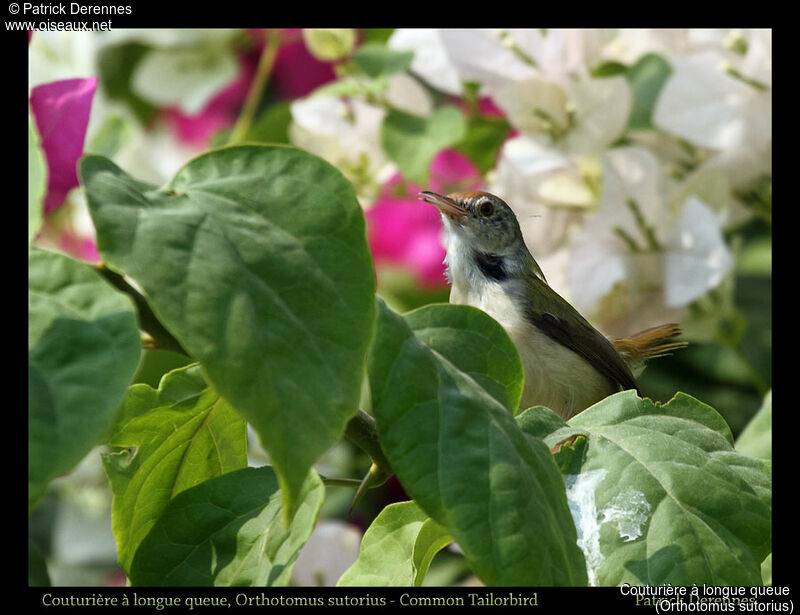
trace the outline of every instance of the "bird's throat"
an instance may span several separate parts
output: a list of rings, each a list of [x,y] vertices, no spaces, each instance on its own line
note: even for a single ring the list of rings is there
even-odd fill
[[[473,258],[480,272],[489,280],[497,282],[501,282],[507,279],[508,273],[503,257],[493,254],[479,252],[475,251]]]

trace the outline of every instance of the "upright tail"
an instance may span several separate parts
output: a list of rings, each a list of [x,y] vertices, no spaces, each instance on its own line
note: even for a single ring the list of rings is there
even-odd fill
[[[675,350],[683,348],[689,344],[685,341],[674,340],[681,332],[679,325],[672,323],[649,328],[626,338],[611,339],[612,343],[637,377],[643,369],[646,362],[651,359],[671,354]]]

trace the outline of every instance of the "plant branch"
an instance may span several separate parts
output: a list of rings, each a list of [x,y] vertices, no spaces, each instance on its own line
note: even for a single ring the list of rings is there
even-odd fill
[[[373,461],[386,476],[386,479],[393,474],[389,463],[384,454],[379,442],[374,418],[362,409],[359,409],[356,415],[348,422],[345,434],[347,438],[368,454]]]
[[[281,42],[281,35],[278,29],[266,29],[264,45],[253,81],[250,86],[242,109],[232,130],[227,145],[232,145],[244,141],[251,126],[274,65]]]
[[[371,489],[380,486],[393,475],[390,465],[381,448],[379,442],[374,418],[363,410],[359,409],[356,415],[348,422],[345,434],[347,438],[368,454],[373,462],[368,472],[361,481],[350,507],[351,512],[365,492]]]

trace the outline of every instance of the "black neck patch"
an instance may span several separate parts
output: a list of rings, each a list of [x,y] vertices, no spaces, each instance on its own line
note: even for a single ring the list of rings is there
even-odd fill
[[[499,282],[507,279],[508,275],[504,265],[504,261],[502,257],[494,254],[475,252],[474,254],[476,263],[481,272],[489,279]]]

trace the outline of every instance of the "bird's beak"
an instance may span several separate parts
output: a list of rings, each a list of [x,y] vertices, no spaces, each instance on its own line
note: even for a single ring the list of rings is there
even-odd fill
[[[421,191],[418,196],[419,199],[435,206],[443,213],[454,218],[459,218],[465,216],[468,212],[458,202],[447,196],[428,191]]]

